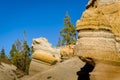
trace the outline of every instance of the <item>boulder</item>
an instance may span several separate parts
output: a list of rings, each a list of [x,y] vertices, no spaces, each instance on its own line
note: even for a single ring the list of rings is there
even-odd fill
[[[61,61],[60,49],[58,48],[53,48],[51,44],[50,44],[46,38],[35,38],[37,39],[33,39],[33,41],[32,46],[34,51],[32,55],[32,62],[31,60],[29,71],[30,75],[33,75],[39,73],[37,72],[42,72],[52,67],[52,65],[56,64],[56,63]]]
[[[60,62],[61,58],[60,53],[60,49],[58,48],[53,48],[51,44],[50,44],[46,38],[36,38],[38,39],[33,39],[33,43],[32,44],[34,52],[32,56],[32,58],[45,62],[52,64],[54,64],[56,62]]]
[[[74,51],[75,45],[68,45],[60,47],[60,54],[62,59],[67,58],[73,57],[74,55]]]
[[[42,52],[36,52],[36,50],[32,56],[33,58],[47,63],[51,64],[51,65],[56,63],[57,61],[58,63],[58,60],[54,54],[50,54]]]

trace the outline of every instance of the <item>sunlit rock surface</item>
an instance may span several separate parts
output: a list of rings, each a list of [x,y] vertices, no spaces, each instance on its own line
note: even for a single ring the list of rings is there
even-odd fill
[[[61,61],[60,49],[58,48],[53,48],[51,44],[49,43],[47,39],[42,37],[43,38],[39,38],[33,39],[33,43],[32,44],[34,52],[33,51],[32,58],[32,62],[31,60],[29,71],[30,75],[33,75],[39,73],[37,72],[42,72],[50,68],[52,64],[53,65],[56,64],[56,63]]]
[[[51,64],[55,62],[59,62],[61,58],[60,53],[60,49],[58,48],[53,48],[51,44],[50,44],[46,38],[36,38],[38,39],[33,39],[33,44],[32,44],[34,52],[32,56],[32,58],[40,60],[44,62],[50,63]]]
[[[23,80],[77,80],[78,76],[77,77],[77,72],[81,70],[80,69],[85,65],[85,63],[81,61],[78,57],[73,57],[73,58],[66,60],[65,61],[52,66],[51,68],[47,69],[44,71],[37,73],[30,77],[29,76]],[[39,68],[41,68],[40,65]]]
[[[75,50],[75,45],[67,45],[65,46],[61,46],[60,49],[60,54],[62,59],[63,59],[67,58],[68,59],[76,55],[75,54],[74,52]]]
[[[83,57],[86,62],[90,62],[86,60],[88,59],[88,58],[93,60],[95,63],[95,67],[93,71],[91,73],[91,80],[120,80],[120,76],[119,78],[120,72],[119,68],[120,66],[120,29],[120,0],[90,0],[87,6],[85,7],[88,8],[84,11],[82,16],[80,20],[77,21],[76,28],[78,32],[78,40],[77,44],[78,50],[78,56],[79,56]]]

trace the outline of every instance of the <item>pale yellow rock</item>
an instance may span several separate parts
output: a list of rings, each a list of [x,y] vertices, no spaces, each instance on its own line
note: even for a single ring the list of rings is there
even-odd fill
[[[54,64],[58,61],[56,57],[53,55],[48,54],[46,53],[34,52],[34,55],[33,53],[32,58],[42,61],[47,63]]]
[[[66,57],[69,58],[73,56],[74,56],[74,45],[68,45],[66,46],[62,46],[60,49],[60,53],[62,58]]]
[[[82,29],[102,29],[111,30],[116,36],[120,36],[120,26],[119,28],[120,24],[119,22],[120,20],[120,3],[118,0],[118,3],[111,4],[97,7],[98,8],[90,8],[85,11],[82,16],[80,20],[77,21],[76,28],[78,31]]]
[[[110,61],[112,62],[108,61],[102,61],[98,60],[100,61],[96,60],[97,65],[96,63],[95,67],[96,66],[94,70],[89,74],[91,75],[90,78],[92,80],[120,80],[120,75],[119,77],[120,73],[120,62],[118,62]]]
[[[60,62],[61,60],[60,49],[58,48],[54,48],[53,49],[52,44],[50,44],[46,38],[40,37],[42,38],[38,38],[34,39],[33,40],[32,44],[34,52],[32,55],[32,58],[37,59],[44,62],[51,64],[53,64],[57,62]]]
[[[96,2],[89,4],[88,9],[84,11],[82,16],[80,20],[78,20],[76,24],[76,28],[78,32],[78,40],[77,44],[78,50],[78,56],[82,57],[81,60],[88,62],[91,64],[95,63],[95,67],[91,74],[90,79],[91,80],[120,80],[120,76],[119,78],[120,72],[120,35],[120,0],[89,0],[92,1],[96,1]],[[93,62],[88,61],[90,58]]]
[[[105,55],[108,55],[109,53],[111,54],[112,52],[114,56],[114,53],[117,53],[116,42],[114,36],[111,32],[104,31],[100,30],[102,31],[93,31],[89,30],[89,31],[88,30],[84,31],[80,31],[79,34],[79,38],[77,46],[78,46],[78,53],[79,57],[81,54],[82,56],[87,54],[88,57],[93,57],[89,55],[92,54],[96,56],[98,58],[105,58],[102,56],[109,57]],[[101,55],[102,54],[104,55]]]

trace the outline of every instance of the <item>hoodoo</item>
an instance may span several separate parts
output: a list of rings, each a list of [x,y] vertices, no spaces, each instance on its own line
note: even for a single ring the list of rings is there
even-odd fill
[[[120,16],[120,0],[90,0],[87,6],[86,5],[86,9],[81,18],[81,19],[77,21],[76,28],[78,32],[78,40],[77,44],[78,50],[78,56],[80,56],[87,60],[87,58],[89,58],[93,59],[95,63],[95,67],[92,73],[91,74],[91,80],[118,80],[120,79],[119,74],[120,76],[120,53],[119,55],[120,47],[120,22],[119,24]]]

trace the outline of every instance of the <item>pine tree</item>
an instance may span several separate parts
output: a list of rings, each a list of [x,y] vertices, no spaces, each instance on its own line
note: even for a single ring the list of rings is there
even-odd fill
[[[26,31],[24,31],[24,36],[23,49],[21,53],[22,57],[22,61],[21,62],[22,66],[22,70],[27,74],[29,74],[29,67],[31,59],[31,57],[30,59],[31,53],[32,49],[31,51],[32,47],[31,49],[27,43],[26,38]]]
[[[31,58],[31,54],[33,50],[32,47],[31,49],[27,43],[26,38],[26,33],[24,30],[24,39],[22,43],[21,41],[17,39],[17,41],[15,41],[15,42],[12,46],[12,47],[10,51],[11,62],[20,70],[22,70],[25,74],[29,74],[29,69]]]
[[[10,51],[10,60],[19,70],[20,66],[21,56],[20,55],[17,48],[16,47],[16,41],[12,46],[11,50]],[[18,41],[18,40],[17,39],[17,41]],[[17,46],[18,46],[18,45],[17,44]]]
[[[21,42],[18,38],[15,42],[16,50],[19,52],[23,51],[22,50],[22,40]]]
[[[66,12],[66,15],[64,19],[64,27],[60,32],[61,37],[62,35],[62,45],[66,45],[75,44],[76,42],[76,31],[74,26],[71,22],[70,20],[71,20],[69,16],[68,12]]]
[[[59,36],[57,47],[60,47],[61,45],[61,38]]]
[[[30,49],[28,45],[26,39],[23,44],[23,48],[22,55],[23,56],[22,59],[22,63],[23,67],[22,65],[22,70],[27,74],[29,74],[29,67],[31,59],[30,58]]]
[[[3,59],[7,59],[7,56],[5,55],[5,51],[3,47],[0,54],[0,58]]]
[[[20,53],[16,52],[12,58],[11,57],[11,62],[19,69],[21,70],[21,63],[20,65],[21,61],[22,55],[21,57]]]
[[[8,64],[12,64],[11,63],[8,58],[6,54],[5,53],[5,49],[3,47],[2,50],[0,52],[0,63],[1,61]]]
[[[14,45],[13,43],[12,48],[10,51],[10,58],[12,59],[17,52],[17,50],[15,44]]]

